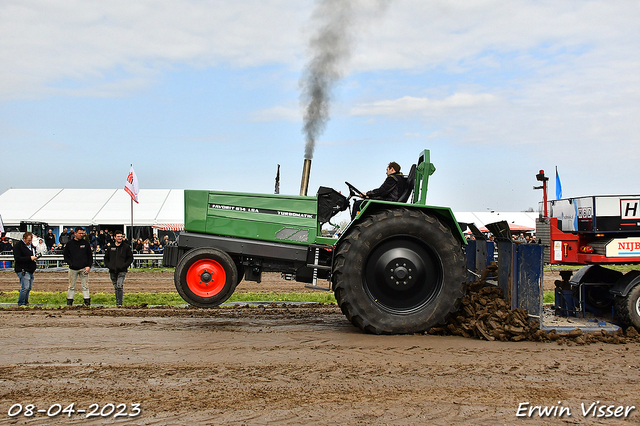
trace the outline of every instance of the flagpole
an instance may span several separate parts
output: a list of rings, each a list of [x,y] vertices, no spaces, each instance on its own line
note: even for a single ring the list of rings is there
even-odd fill
[[[138,199],[139,187],[135,173],[133,169],[133,165],[131,163],[129,174],[126,181],[124,189],[131,197],[131,230],[128,235],[132,242],[134,236],[134,211],[133,202],[138,203]]]
[[[134,230],[133,225],[134,221],[133,216],[133,207],[134,209],[133,203],[133,199],[132,197],[130,201],[131,205],[131,230],[129,238],[129,242],[132,243],[133,241]],[[132,165],[131,163],[131,167],[132,169]]]

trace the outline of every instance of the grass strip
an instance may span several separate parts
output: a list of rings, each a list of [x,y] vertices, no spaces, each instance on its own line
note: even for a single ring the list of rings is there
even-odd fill
[[[233,294],[226,302],[276,301],[298,301],[320,303],[337,303],[332,292],[304,293],[279,293],[271,292],[265,293],[255,292],[243,293],[239,292]],[[123,299],[124,305],[181,305],[187,303],[175,292],[169,293],[125,293]],[[30,291],[29,304],[38,304],[60,306],[66,305],[66,292],[44,292]],[[98,305],[115,305],[115,295],[110,293],[91,293],[91,303]],[[0,303],[17,303],[19,294],[18,290],[10,292],[0,292]],[[82,294],[76,294],[74,298],[74,304],[83,304]]]

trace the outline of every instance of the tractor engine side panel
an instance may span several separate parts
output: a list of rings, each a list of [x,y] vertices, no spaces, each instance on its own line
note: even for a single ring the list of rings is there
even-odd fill
[[[239,193],[216,191],[193,191],[185,190],[185,230],[213,235],[304,245],[309,245],[316,240],[318,227],[317,216],[317,197]]]

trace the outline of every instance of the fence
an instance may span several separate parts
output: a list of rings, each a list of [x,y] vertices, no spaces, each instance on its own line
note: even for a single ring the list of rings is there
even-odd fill
[[[162,267],[163,254],[134,254],[134,261],[131,268],[139,268]],[[49,255],[44,255],[37,260],[38,268],[42,269],[66,266],[64,259],[62,254],[47,254]],[[0,269],[5,269],[12,268],[14,259],[13,254],[0,254]],[[104,267],[104,254],[94,255],[94,266]]]

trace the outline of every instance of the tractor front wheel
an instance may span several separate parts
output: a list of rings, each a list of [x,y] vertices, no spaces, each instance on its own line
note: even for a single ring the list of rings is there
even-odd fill
[[[456,309],[459,300],[465,293],[465,261],[461,242],[454,237],[450,229],[442,224],[437,218],[418,210],[394,209],[379,212],[367,217],[348,232],[337,248],[333,282],[336,299],[343,312],[352,323],[363,331],[376,334],[403,334],[421,332],[445,321],[447,315]]]
[[[228,299],[234,291],[238,281],[238,274],[235,263],[228,254],[220,250],[212,248],[197,248],[186,253],[180,260],[175,270],[174,280],[177,291],[184,300],[190,304],[197,307],[206,308],[218,306]]]

